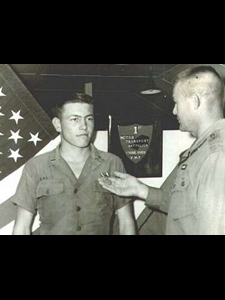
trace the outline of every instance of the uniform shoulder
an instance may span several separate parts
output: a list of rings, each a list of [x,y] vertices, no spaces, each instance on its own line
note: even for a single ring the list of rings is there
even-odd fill
[[[122,161],[121,158],[120,158],[116,155],[112,153],[107,152],[98,150],[99,154],[102,158],[106,160],[110,160],[111,158],[111,160]]]
[[[212,152],[225,151],[225,130],[219,130],[210,134],[210,136],[208,138],[208,144],[210,148],[210,152]]]
[[[33,157],[27,161],[26,166],[27,167],[33,167],[42,165],[46,165],[49,162],[50,156],[52,152],[53,151],[50,151],[43,154],[39,155],[38,155],[34,157]]]

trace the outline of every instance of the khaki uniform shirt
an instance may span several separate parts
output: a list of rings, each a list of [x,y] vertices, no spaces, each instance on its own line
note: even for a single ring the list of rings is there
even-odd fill
[[[27,163],[25,167],[15,195],[12,199],[12,202],[21,207],[34,214],[38,211],[40,215],[40,235],[108,235],[110,232],[112,218],[116,210],[126,205],[131,199],[120,198],[103,189],[98,182],[101,172],[107,172],[112,176],[114,171],[125,172],[122,161],[114,155],[97,150],[93,145],[91,155],[88,159],[78,180],[67,163],[61,156],[59,152],[59,147],[53,151],[32,159]]]
[[[179,163],[160,190],[154,189],[153,192],[150,188],[146,205],[154,205],[158,207],[163,211],[168,212],[166,230],[166,234],[173,235],[213,235],[217,234],[220,235],[225,234],[225,121],[224,119],[217,122],[213,125],[198,139],[194,143],[191,148],[181,154]]]

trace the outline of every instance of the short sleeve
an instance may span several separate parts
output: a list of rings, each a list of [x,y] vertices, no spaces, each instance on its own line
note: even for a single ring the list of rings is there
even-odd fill
[[[167,178],[163,184],[160,188],[157,188],[149,187],[149,190],[147,198],[145,203],[147,207],[154,209],[158,209],[162,211],[163,212],[168,213],[169,208],[172,195],[171,192],[172,188],[174,184],[177,173],[177,171],[178,167],[176,167]]]
[[[35,215],[36,212],[36,187],[37,185],[35,181],[34,170],[32,170],[32,168],[31,164],[27,164],[24,168],[15,194],[11,199],[11,202],[16,205],[21,207]]]

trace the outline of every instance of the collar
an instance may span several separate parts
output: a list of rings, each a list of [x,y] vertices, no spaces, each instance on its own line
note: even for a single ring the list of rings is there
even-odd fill
[[[207,141],[209,137],[213,139],[215,139],[217,130],[218,131],[222,131],[220,130],[225,129],[225,119],[221,119],[213,124],[197,139],[193,144],[190,149],[190,154],[191,154],[197,150],[195,149],[198,149]]]
[[[53,163],[54,163],[60,160],[61,158],[60,152],[60,148],[61,142],[52,152],[51,150],[50,157],[50,162]]]
[[[101,155],[100,151],[92,144],[90,145],[91,153],[91,157],[94,159],[100,160],[104,160],[102,156]]]
[[[192,145],[189,149],[181,153],[180,157],[181,159],[182,160],[186,158],[186,159],[188,158],[198,150],[199,150],[202,145],[210,138],[211,139],[215,139],[217,135],[216,132],[220,131],[224,129],[225,129],[225,119],[221,119],[213,124],[197,139]]]
[[[92,144],[90,145],[91,149],[91,155],[90,157],[92,158],[90,162],[90,165],[89,166],[93,169],[91,170],[95,170],[98,166],[102,165],[100,164],[106,160],[102,157],[102,156],[100,151]]]
[[[101,155],[101,153],[92,143],[90,146],[91,153],[90,157],[95,161],[95,160],[101,163],[101,162],[105,160]],[[61,142],[50,154],[50,162],[53,163],[58,162],[61,158],[60,150]]]

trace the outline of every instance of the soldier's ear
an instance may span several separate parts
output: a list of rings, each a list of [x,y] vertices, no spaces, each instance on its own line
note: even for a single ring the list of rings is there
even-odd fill
[[[54,117],[52,121],[52,123],[55,128],[57,132],[61,133],[61,122],[59,118],[55,117]]]
[[[201,101],[198,95],[197,94],[193,94],[191,97],[191,98],[193,109],[197,111],[201,105]]]

